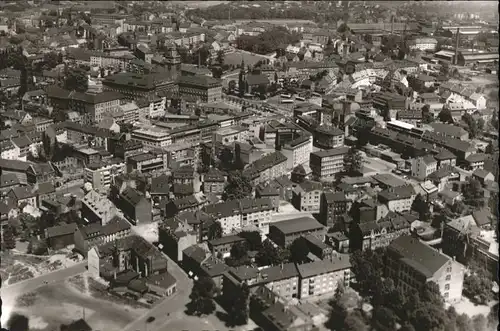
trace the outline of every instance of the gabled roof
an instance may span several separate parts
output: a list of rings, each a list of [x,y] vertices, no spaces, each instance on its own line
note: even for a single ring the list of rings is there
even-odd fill
[[[127,187],[120,195],[121,198],[129,203],[130,205],[135,206],[143,199],[143,196],[140,194],[134,189],[130,187]]]
[[[52,238],[67,235],[71,235],[78,230],[78,229],[75,223],[71,223],[69,224],[60,225],[56,226],[47,228],[46,235],[47,233],[47,238]]]

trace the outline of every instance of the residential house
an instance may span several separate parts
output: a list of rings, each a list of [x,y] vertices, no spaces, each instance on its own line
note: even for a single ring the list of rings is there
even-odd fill
[[[489,181],[491,182],[495,180],[495,176],[490,172],[486,170],[479,168],[478,168],[472,173],[472,177],[480,181],[481,184],[484,185]]]
[[[323,191],[322,186],[320,182],[304,181],[297,186],[293,191],[292,203],[297,210],[301,211],[305,211],[313,213],[319,212],[320,208],[320,197]]]
[[[203,174],[203,190],[205,194],[211,193],[218,194],[222,194],[224,190],[225,182],[225,178],[222,172],[221,172],[215,168],[210,168],[206,174]]]
[[[362,222],[358,224],[362,237],[362,243],[357,242],[356,236],[352,236],[349,242],[351,247],[359,247],[363,250],[374,250],[381,247],[386,247],[396,238],[402,235],[410,235],[411,224],[400,214],[391,211],[384,217],[375,221]]]
[[[347,198],[344,192],[337,192],[327,191],[321,194],[319,217],[321,222],[326,226],[330,228],[335,226],[339,218],[344,215],[350,210],[351,200]]]
[[[126,218],[134,224],[149,224],[152,220],[152,209],[151,202],[147,198],[132,187],[128,187],[120,193],[119,198],[119,203],[118,203]]]
[[[412,165],[411,170],[412,176],[420,180],[424,180],[431,174],[437,170],[438,162],[434,157],[430,155],[425,156],[416,158],[411,161]]]
[[[476,153],[468,156],[465,160],[465,164],[467,168],[468,169],[473,171],[477,169],[482,169],[484,166],[485,161],[488,157],[487,154],[481,153]]]
[[[230,252],[233,245],[237,243],[241,243],[246,241],[245,239],[237,235],[227,235],[229,236],[224,236],[220,238],[211,240],[208,241],[208,246],[212,254],[218,257],[226,258],[230,256]]]
[[[387,206],[390,211],[397,212],[409,211],[410,210],[416,195],[414,188],[410,185],[401,186],[393,188],[389,188],[379,192],[378,197],[379,201],[387,205]]]
[[[275,153],[268,154],[264,156],[258,160],[250,164],[243,172],[252,179],[253,183],[259,183],[269,181],[273,179],[281,176],[286,173],[286,165],[287,159],[282,153],[278,152],[273,152]]]
[[[35,187],[29,186],[20,186],[11,188],[7,195],[14,202],[16,207],[19,207],[23,205],[29,205],[33,207],[37,207],[37,196]]]
[[[94,246],[100,246],[131,235],[131,225],[125,220],[118,216],[114,216],[109,222],[104,225],[97,223],[92,223],[85,226],[81,226],[75,231],[73,240],[76,250],[84,256],[87,256],[87,252]]]

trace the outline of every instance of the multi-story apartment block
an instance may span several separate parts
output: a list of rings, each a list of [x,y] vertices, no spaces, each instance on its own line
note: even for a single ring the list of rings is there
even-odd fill
[[[344,146],[344,132],[337,128],[330,126],[320,126],[315,129],[314,136],[314,144],[320,148],[327,149],[338,148]]]
[[[425,180],[429,175],[437,170],[438,163],[436,159],[430,155],[422,157],[418,157],[412,160],[411,165],[412,165],[411,170],[412,176],[420,180]]]
[[[139,74],[126,72],[122,72],[117,74],[106,77],[103,82],[103,89],[106,91],[111,91],[118,92],[124,95],[126,99],[133,100],[155,97],[158,93],[171,92],[175,92],[177,88],[172,77],[167,72],[163,72],[151,74]]]
[[[313,137],[308,133],[304,133],[304,134],[293,140],[284,144],[281,148],[281,153],[287,157],[287,168],[292,169],[299,165],[304,164],[308,164],[310,159],[310,155],[313,150]]]
[[[98,223],[93,223],[86,226],[80,227],[74,233],[74,239],[75,249],[85,257],[92,246],[98,246],[129,236],[131,233],[131,227],[129,223],[123,219],[116,216],[108,222],[105,226]]]
[[[121,71],[127,68],[129,62],[135,58],[133,55],[129,54],[119,55],[115,55],[103,52],[92,52],[90,55],[90,66],[97,66],[101,68],[113,69],[116,71]]]
[[[222,172],[214,168],[211,168],[207,173],[203,175],[203,190],[205,194],[209,193],[220,194],[224,191],[225,182],[225,178]]]
[[[242,228],[249,227],[257,228],[264,233],[267,234],[269,230],[269,225],[274,211],[274,207],[271,200],[267,198],[262,198],[258,199],[245,199],[228,201],[223,203],[208,205],[203,208],[203,211],[212,217],[221,224],[224,234],[229,234]]]
[[[20,149],[9,140],[5,140],[0,142],[0,148],[1,158],[4,159],[14,160],[18,160],[20,155]]]
[[[273,242],[282,247],[288,247],[295,239],[308,234],[312,234],[324,239],[325,227],[313,218],[305,217],[298,218],[274,223],[269,226],[269,237]]]
[[[144,148],[154,149],[158,148],[162,148],[172,144],[172,138],[170,133],[165,130],[158,129],[154,128],[141,128],[133,131],[131,135],[133,140],[139,141],[143,143]]]
[[[114,176],[125,173],[126,169],[126,163],[119,159],[117,160],[112,160],[105,162],[94,163],[88,164],[84,171],[85,175],[85,180],[92,184],[93,189],[99,192],[109,189],[112,182]]]
[[[217,102],[221,100],[222,96],[222,85],[220,80],[210,77],[203,75],[198,76],[181,76],[178,83],[179,89],[179,94],[182,96],[189,96],[194,98],[202,102]]]
[[[345,192],[335,192],[329,191],[325,192],[321,195],[320,206],[320,220],[325,226],[330,227],[334,227],[338,219],[349,211],[352,201],[346,197]]]
[[[286,173],[286,165],[287,159],[282,153],[278,152],[273,153],[269,154],[254,162],[248,167],[243,172],[250,177],[254,183],[265,182],[281,176]]]
[[[297,267],[300,279],[300,287],[299,298],[304,299],[314,297],[318,297],[330,293],[334,293],[340,283],[344,286],[349,286],[351,277],[349,255],[345,254],[340,254],[330,259],[320,260],[308,263],[297,265]]]
[[[396,238],[402,235],[410,235],[410,224],[406,218],[399,214],[390,211],[385,217],[375,221],[363,222],[358,225],[363,238],[361,246],[356,240],[354,235],[350,240],[351,247],[360,247],[364,250],[374,250],[381,247],[386,247]]]
[[[305,181],[301,183],[293,190],[292,203],[297,210],[301,211],[305,211],[313,213],[319,212],[320,208],[320,197],[323,191],[322,186],[320,182]]]
[[[344,159],[349,150],[349,147],[339,147],[333,149],[316,152],[310,154],[310,166],[313,175],[319,178],[324,178],[331,177],[340,172],[344,171]]]
[[[404,289],[412,289],[420,290],[429,282],[435,282],[439,287],[440,292],[446,302],[451,303],[461,300],[462,296],[464,273],[464,267],[460,264],[448,256],[422,242],[418,239],[410,236],[401,236],[397,238],[388,246],[385,263],[387,275],[397,281],[397,286],[400,286]]]
[[[151,118],[155,118],[160,117],[165,115],[166,107],[166,97],[152,96],[142,99],[136,100],[139,107],[139,119]]]
[[[387,205],[389,211],[398,212],[402,212],[411,210],[411,207],[416,196],[415,190],[412,185],[403,185],[405,186],[393,187],[389,188],[379,192],[378,197],[379,201]]]
[[[222,227],[223,235],[227,235],[232,233],[237,230],[241,229],[241,221],[242,223],[239,201],[237,200],[230,200],[225,202],[217,204],[208,205],[203,208],[204,212],[215,217]]]
[[[159,173],[166,171],[167,167],[167,160],[164,154],[150,153],[143,153],[128,157],[127,162],[127,172],[132,172],[134,169],[142,173],[161,172]]]

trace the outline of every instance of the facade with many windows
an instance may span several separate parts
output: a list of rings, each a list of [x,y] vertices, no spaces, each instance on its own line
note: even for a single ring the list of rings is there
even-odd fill
[[[419,239],[409,236],[400,236],[393,241],[388,247],[385,264],[386,268],[386,274],[397,281],[397,286],[401,286],[405,290],[412,289],[421,290],[425,284],[432,281],[438,285],[441,294],[446,302],[451,303],[460,301],[462,297],[462,293],[464,276],[464,267],[453,259],[437,250],[423,243]]]
[[[316,152],[310,154],[310,167],[314,176],[321,178],[327,177],[331,177],[340,172],[344,171],[344,156],[348,153],[349,149],[348,147],[340,147],[332,149]]]
[[[220,80],[210,77],[203,75],[198,76],[181,76],[178,81],[179,91],[180,96],[190,96],[199,101],[204,102],[216,102],[221,100],[222,96],[222,85]]]

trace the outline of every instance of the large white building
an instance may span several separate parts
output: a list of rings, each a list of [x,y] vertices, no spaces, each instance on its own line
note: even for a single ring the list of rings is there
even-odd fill
[[[170,133],[164,130],[152,128],[142,128],[132,131],[132,139],[138,141],[142,142],[145,148],[162,148],[172,144],[172,139]]]
[[[97,164],[91,164],[86,167],[84,171],[85,173],[85,181],[91,183],[93,188],[97,191],[103,191],[108,190],[110,186],[113,178],[117,175],[124,173],[126,170],[126,166],[124,162],[119,162],[117,163],[109,164],[105,163]]]
[[[287,157],[287,168],[292,169],[299,165],[304,164],[309,165],[310,154],[313,150],[313,139],[312,135],[304,135],[282,146],[281,153]]]

